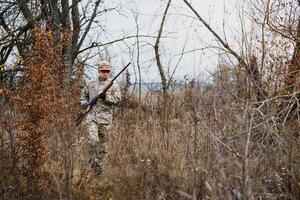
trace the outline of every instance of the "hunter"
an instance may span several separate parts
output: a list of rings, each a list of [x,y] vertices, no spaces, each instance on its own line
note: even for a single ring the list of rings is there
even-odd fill
[[[98,65],[98,71],[99,75],[97,79],[92,81],[88,82],[81,92],[81,106],[84,110],[88,106],[88,102],[96,96],[96,95],[101,94],[96,104],[89,113],[86,118],[88,129],[88,142],[89,160],[91,167],[94,172],[96,176],[103,174],[103,162],[107,152],[107,148],[108,132],[112,122],[113,114],[113,107],[121,98],[121,94],[120,89],[117,83],[115,83],[110,87],[106,93],[101,93],[104,87],[111,81],[110,76],[112,68],[111,64],[105,60],[101,60]]]

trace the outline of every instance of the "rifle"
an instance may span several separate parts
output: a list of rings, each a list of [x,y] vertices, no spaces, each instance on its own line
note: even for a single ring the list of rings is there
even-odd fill
[[[132,63],[129,62],[113,79],[105,86],[102,92],[101,92],[92,99],[88,104],[88,106],[85,111],[80,114],[76,120],[76,126],[78,126],[84,118],[90,111],[92,108],[97,102],[99,98],[101,93],[106,93],[108,89],[112,86],[115,79]]]

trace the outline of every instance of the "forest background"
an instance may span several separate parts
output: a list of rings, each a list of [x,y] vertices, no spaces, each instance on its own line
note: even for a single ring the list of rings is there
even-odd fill
[[[225,7],[222,12],[217,10],[206,16],[199,2],[183,0],[152,1],[158,5],[153,14],[142,14],[140,4],[150,5],[142,1],[112,1],[94,0],[90,1],[72,0],[67,1],[49,0],[32,1],[18,0],[14,1],[0,1],[0,167],[0,199],[298,199],[300,195],[300,143],[299,138],[300,116],[300,0],[255,0],[237,1],[231,12],[236,12],[235,23],[231,21],[226,6],[234,1],[219,1]],[[77,128],[73,122],[80,111],[79,94],[86,81],[92,78],[98,59],[107,59],[113,63],[116,72],[131,60],[132,66],[119,81],[122,89],[122,101],[114,108],[114,120],[109,139],[109,152],[104,176],[100,178],[94,177],[90,173],[87,160],[87,143],[86,123]],[[109,19],[116,15],[122,24],[122,18],[133,19],[130,25],[132,31],[117,30],[120,35],[111,34]],[[219,17],[219,12],[223,13],[221,26],[214,27],[214,16]],[[140,18],[150,15],[151,22],[140,22]],[[207,69],[203,77],[203,65]],[[149,86],[147,90],[143,90],[143,85]],[[188,30],[182,35],[181,29]]]

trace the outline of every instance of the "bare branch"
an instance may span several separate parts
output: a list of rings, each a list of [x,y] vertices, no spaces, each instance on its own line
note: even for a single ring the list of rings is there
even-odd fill
[[[133,36],[128,36],[118,39],[105,43],[100,43],[94,42],[89,46],[77,52],[77,55],[79,55],[79,54],[84,52],[90,49],[97,47],[102,47],[108,45],[110,45],[117,42],[124,41],[124,40],[138,37],[157,38],[153,36],[141,35],[135,35]]]
[[[163,28],[165,21],[168,10],[171,3],[171,0],[169,0],[167,3],[167,5],[164,12],[160,27],[157,38],[155,45],[154,44],[155,54],[156,60],[162,82],[163,87],[163,91],[166,96],[167,93],[167,87],[168,87],[166,78],[164,70],[160,59],[159,46],[160,40],[162,33]]]
[[[198,18],[204,25],[218,40],[223,46],[225,48],[239,61],[240,61],[244,62],[240,55],[233,50],[229,45],[229,44],[224,41],[211,27],[199,14],[187,0],[183,0],[187,6],[191,9]]]
[[[101,2],[101,0],[97,0],[95,4],[94,10],[91,17],[89,22],[85,30],[85,31],[82,36],[78,44],[77,43],[76,52],[78,52],[86,36],[89,31],[94,20],[97,14],[97,10],[99,6],[99,5]]]
[[[21,10],[23,15],[27,21],[30,27],[33,28],[33,27],[35,23],[35,21],[31,12],[27,4],[27,1],[25,0],[17,0],[18,6],[20,10]]]

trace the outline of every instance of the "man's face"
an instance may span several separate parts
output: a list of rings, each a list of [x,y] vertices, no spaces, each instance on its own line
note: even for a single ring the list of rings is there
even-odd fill
[[[110,74],[110,71],[108,70],[100,70],[99,73],[100,78],[104,79],[108,79]]]

